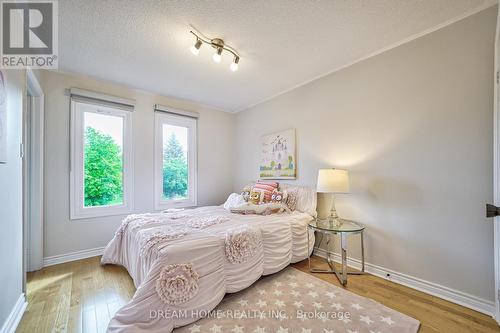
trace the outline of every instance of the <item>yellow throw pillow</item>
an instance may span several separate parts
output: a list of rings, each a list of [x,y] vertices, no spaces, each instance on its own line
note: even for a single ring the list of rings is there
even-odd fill
[[[250,203],[257,205],[261,203],[262,196],[262,192],[260,191],[251,191],[249,196],[248,201]]]

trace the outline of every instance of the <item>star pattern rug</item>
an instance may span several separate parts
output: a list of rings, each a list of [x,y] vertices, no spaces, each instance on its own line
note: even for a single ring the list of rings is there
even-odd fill
[[[227,294],[217,308],[208,313],[198,313],[194,315],[205,317],[192,324],[174,330],[175,333],[327,333],[414,333],[418,331],[420,323],[415,319],[391,309],[375,301],[355,294],[291,267],[280,272],[262,278],[250,287],[240,292],[232,294]]]

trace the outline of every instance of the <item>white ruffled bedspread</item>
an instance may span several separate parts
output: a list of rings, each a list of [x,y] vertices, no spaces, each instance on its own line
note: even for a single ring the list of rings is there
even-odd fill
[[[164,213],[131,215],[125,219],[113,238],[104,251],[101,264],[116,264],[124,266],[131,276],[137,289],[131,301],[118,310],[108,325],[108,332],[171,332],[174,328],[188,324],[198,320],[197,314],[203,314],[215,308],[226,293],[233,293],[248,287],[262,276],[278,272],[290,264],[307,258],[307,223],[313,219],[310,214],[298,212],[269,215],[270,216],[232,214],[220,206],[210,206],[174,213]],[[314,234],[310,233],[311,250],[314,243]],[[160,311],[167,316],[157,316]]]

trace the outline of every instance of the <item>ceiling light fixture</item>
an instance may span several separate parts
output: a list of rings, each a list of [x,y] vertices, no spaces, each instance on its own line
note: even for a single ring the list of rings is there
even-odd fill
[[[240,56],[236,50],[225,43],[222,39],[218,38],[208,38],[191,26],[190,33],[196,37],[196,43],[192,46],[190,50],[194,55],[198,55],[202,43],[208,44],[214,48],[215,52],[212,57],[215,63],[220,63],[222,59],[222,54],[224,50],[230,53],[234,56],[233,61],[230,66],[230,68],[233,72],[238,70],[239,64]]]

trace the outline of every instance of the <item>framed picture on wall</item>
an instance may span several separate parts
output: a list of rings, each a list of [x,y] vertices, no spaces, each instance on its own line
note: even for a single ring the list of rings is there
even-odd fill
[[[296,167],[296,136],[295,129],[289,129],[284,131],[274,133],[267,135],[261,136],[261,158],[259,172],[260,179],[296,179],[297,168]]]
[[[7,103],[6,99],[7,97],[4,79],[3,73],[0,70],[0,163],[7,163]]]

